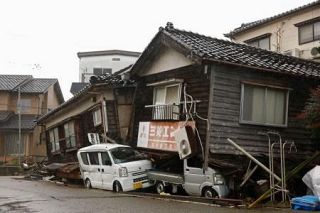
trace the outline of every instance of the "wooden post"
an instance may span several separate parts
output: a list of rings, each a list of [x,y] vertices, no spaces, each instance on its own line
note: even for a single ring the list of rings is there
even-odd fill
[[[286,181],[290,179],[302,169],[311,162],[315,159],[320,155],[320,153],[318,150],[315,154],[301,163],[288,173],[288,174],[285,178]],[[260,202],[265,199],[269,197],[273,189],[274,188],[272,188],[268,190],[256,200],[248,206],[248,208],[252,208],[254,207]],[[277,185],[282,182],[279,181],[276,185]]]

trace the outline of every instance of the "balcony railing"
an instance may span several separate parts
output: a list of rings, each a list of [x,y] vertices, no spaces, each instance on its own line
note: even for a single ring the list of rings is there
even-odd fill
[[[178,105],[148,105],[144,107],[152,110],[152,120],[179,120],[180,108],[180,106]]]

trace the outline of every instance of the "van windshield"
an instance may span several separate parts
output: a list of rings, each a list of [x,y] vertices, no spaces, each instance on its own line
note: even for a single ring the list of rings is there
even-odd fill
[[[142,154],[135,150],[130,147],[116,147],[118,148],[111,149],[110,151],[112,158],[113,156],[114,163],[118,164],[119,163],[132,162],[130,161],[142,160],[146,159]]]

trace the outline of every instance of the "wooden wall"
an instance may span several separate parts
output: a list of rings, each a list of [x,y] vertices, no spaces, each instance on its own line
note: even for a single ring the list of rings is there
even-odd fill
[[[60,150],[55,153],[51,153],[50,143],[49,139],[48,130],[47,131],[47,146],[48,154],[50,162],[69,162],[78,161],[76,156],[77,150],[83,147],[91,145],[88,140],[87,133],[99,133],[101,136],[104,132],[103,125],[100,125],[95,127],[93,123],[93,118],[92,111],[87,111],[77,116],[72,118],[75,121],[74,125],[75,129],[76,143],[76,147],[68,149],[66,147],[65,140],[60,140]],[[106,101],[107,114],[108,122],[108,131],[107,135],[113,139],[118,139],[120,136],[120,132],[117,113],[115,109],[116,109],[115,101]],[[58,126],[59,130],[59,137],[64,138],[63,131],[64,133],[63,125],[68,121],[60,123]],[[101,143],[102,141],[102,137],[100,137]]]
[[[303,122],[296,117],[302,110],[306,101],[309,96],[310,89],[316,85],[316,82],[300,77],[300,78],[268,72],[264,72],[230,66],[212,66],[212,74],[214,79],[213,84],[213,92],[214,94],[212,106],[210,113],[211,130],[210,137],[210,149],[211,153],[229,154],[241,154],[232,147],[225,139],[230,138],[252,154],[257,155],[268,155],[268,142],[266,136],[261,136],[257,134],[260,131],[272,130],[280,132],[284,140],[293,140],[297,144],[298,154],[303,155],[313,151],[315,147],[310,139],[310,132],[304,128]],[[239,123],[240,116],[241,84],[242,81],[254,81],[262,84],[286,87],[291,89],[289,96],[289,103],[288,124],[287,128],[242,124]]]
[[[197,111],[200,116],[207,118],[208,113],[207,113],[209,97],[209,79],[208,75],[204,74],[204,70],[203,66],[190,65],[192,66],[188,66],[173,70],[138,78],[137,87],[134,103],[134,120],[133,129],[131,129],[133,137],[129,140],[133,143],[129,144],[136,147],[139,124],[140,121],[152,121],[152,111],[145,108],[145,105],[153,105],[153,86],[146,86],[146,84],[156,82],[162,81],[174,78],[178,79],[182,79],[187,85],[186,91],[189,95],[193,96],[194,100],[198,100],[203,101],[197,105]],[[198,128],[203,143],[205,142],[206,132],[207,127],[206,122],[195,118],[197,128]],[[183,102],[183,97],[181,94],[181,99]]]

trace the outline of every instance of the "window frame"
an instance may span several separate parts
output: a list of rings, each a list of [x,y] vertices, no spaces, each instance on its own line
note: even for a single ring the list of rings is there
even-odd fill
[[[157,105],[156,102],[156,89],[159,88],[165,88],[165,94],[164,98],[166,101],[167,92],[167,88],[170,87],[178,86],[178,99],[180,103],[181,99],[181,95],[182,83],[174,83],[172,84],[166,84],[162,85],[154,86],[153,91],[153,105]],[[162,104],[157,104],[160,105],[170,105],[166,103]],[[179,103],[175,104],[177,105],[181,104]]]
[[[101,162],[99,153],[101,152],[98,151],[94,151],[90,152],[87,152],[88,155],[89,165],[96,166],[101,166]],[[99,164],[93,164],[91,161],[90,153],[91,154],[97,154],[98,159],[97,157],[98,163]]]
[[[51,146],[51,153],[55,153],[60,152],[60,146],[61,148],[60,143],[59,128],[57,127],[55,127],[49,130],[49,139]],[[50,135],[51,131],[53,135],[53,141],[51,141],[51,137]],[[58,138],[56,138],[55,131],[55,129],[58,133]],[[55,145],[59,144],[59,149],[57,149],[57,146]]]
[[[315,33],[315,24],[320,24],[320,17],[317,17],[317,18],[310,20],[306,21],[302,23],[295,24],[296,27],[298,27],[298,39],[299,45],[300,45],[313,42],[320,40],[320,34],[316,36]],[[301,32],[302,28],[306,27],[308,26],[312,26],[312,39],[307,41],[301,42]]]
[[[271,50],[271,33],[268,33],[261,35],[247,40],[243,42],[246,44],[250,46],[255,47],[262,49],[264,48],[261,48],[260,46],[259,40],[260,42],[260,40],[268,38],[269,42],[268,43],[268,49],[264,49],[266,50]],[[249,44],[254,42],[258,42],[258,46],[255,46]]]
[[[76,147],[77,145],[76,135],[75,130],[75,121],[71,120],[73,121],[66,122],[68,123],[63,124],[64,134],[65,138],[63,139],[65,139],[66,149],[71,149]],[[73,123],[73,134],[70,134],[70,124]],[[72,144],[72,136],[74,139],[74,144]],[[66,132],[66,124],[68,128],[68,132]]]
[[[94,67],[92,70],[92,74],[96,76],[100,76],[106,74],[106,73],[111,74],[112,74],[112,68],[100,67]],[[95,71],[98,72],[100,73],[95,73]]]
[[[240,108],[240,112],[239,123],[242,124],[246,124],[263,126],[278,127],[287,128],[288,126],[289,103],[289,94],[291,90],[290,88],[282,87],[278,86],[268,85],[250,82],[241,82],[241,93]],[[268,87],[270,89],[275,89],[282,90],[284,91],[286,96],[285,99],[286,103],[285,104],[285,120],[284,124],[276,124],[268,123],[264,122],[264,123],[252,121],[245,120],[243,119],[244,99],[244,89],[245,85],[253,86],[258,87],[262,87],[265,91],[264,103],[262,104],[265,106],[266,104],[266,100],[267,96],[266,96]],[[266,111],[265,107],[263,113],[264,113],[264,117],[266,117]]]
[[[101,108],[97,108],[92,111],[93,121],[94,127],[98,126],[102,124],[102,112]],[[95,122],[97,121],[96,116],[98,112],[100,116],[100,122]]]
[[[18,103],[19,107],[21,113],[29,113],[31,110],[32,106],[32,102],[30,98],[21,98],[20,101],[20,103]]]

